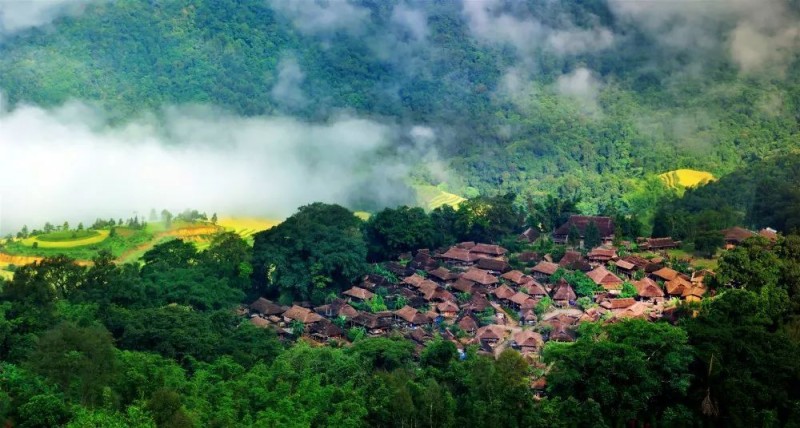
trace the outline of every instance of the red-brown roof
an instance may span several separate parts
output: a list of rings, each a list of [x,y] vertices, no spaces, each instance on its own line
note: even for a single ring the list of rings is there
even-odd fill
[[[725,241],[739,243],[743,241],[756,235],[756,233],[740,227],[736,226],[721,231],[724,237]]]
[[[505,328],[501,326],[497,325],[490,325],[479,328],[476,333],[476,338],[479,340],[500,340],[504,338],[505,334]]]
[[[485,257],[479,259],[476,265],[479,268],[491,271],[504,272],[511,268],[506,260],[502,260],[491,258]]]
[[[656,249],[673,248],[678,246],[678,243],[670,237],[665,237],[661,238],[648,238],[646,241],[646,247],[650,249]]]
[[[462,248],[452,247],[445,252],[441,257],[446,259],[469,263],[474,262],[477,258],[467,250]]]
[[[350,289],[343,292],[344,295],[348,296],[362,300],[367,300],[375,296],[375,294],[365,289],[355,286]]]
[[[425,278],[415,273],[403,279],[403,283],[410,285],[416,288],[417,287],[425,280]]]
[[[676,276],[674,279],[665,283],[667,294],[672,295],[682,295],[682,294],[686,288],[692,288],[692,283],[681,276]]]
[[[286,309],[262,297],[258,299],[249,306],[250,310],[266,316],[273,315],[277,315],[283,313]]]
[[[509,298],[510,301],[518,305],[520,305],[524,304],[527,300],[532,300],[530,296],[528,294],[521,292],[517,292]]]
[[[407,305],[398,310],[394,311],[394,315],[395,315],[404,320],[410,323],[414,323],[414,320],[418,313],[417,309],[416,309]]]
[[[450,301],[446,301],[444,302],[438,303],[436,307],[438,311],[438,312],[443,314],[452,312],[454,313],[459,311],[459,307],[454,303]]]
[[[627,308],[631,306],[637,302],[632,298],[616,298],[614,299],[609,299],[602,302],[601,306],[607,309],[620,309]]]
[[[494,245],[479,243],[470,249],[470,252],[475,253],[486,254],[492,256],[501,256],[506,254],[507,250],[497,245]]]
[[[565,281],[559,281],[554,292],[553,296],[553,300],[562,300],[571,301],[576,299],[577,297],[572,287]]]
[[[514,290],[507,286],[508,285],[503,284],[491,292],[499,299],[505,300],[510,298],[516,294]]]
[[[305,308],[295,305],[294,305],[289,309],[283,313],[283,317],[293,320],[299,321],[305,324],[313,323],[318,322],[323,319],[323,317],[309,309]]]
[[[539,333],[529,330],[524,330],[517,332],[514,336],[514,340],[518,346],[525,347],[533,347],[537,348],[543,346],[544,342],[543,337]]]
[[[478,325],[475,319],[471,316],[465,316],[460,319],[457,324],[462,330],[469,332],[474,331],[478,329]]]
[[[250,323],[257,327],[264,328],[268,327],[270,325],[269,321],[261,317],[257,316],[254,316],[249,319]]]
[[[674,279],[679,276],[679,272],[667,267],[665,267],[651,273],[655,276],[665,281],[670,281]]]
[[[664,297],[664,292],[652,279],[648,278],[644,278],[640,280],[633,282],[633,284],[637,290],[638,295],[645,298]]]
[[[588,254],[588,258],[591,260],[600,260],[607,261],[617,257],[616,250],[598,247],[591,250]]]
[[[428,272],[429,275],[439,279],[443,281],[446,281],[457,278],[457,275],[453,273],[445,267],[439,267],[435,269]]]
[[[533,296],[540,296],[547,295],[547,292],[543,285],[538,282],[534,280],[525,283],[520,287],[527,290],[527,293]]]
[[[481,269],[475,268],[471,268],[463,274],[462,278],[472,281],[479,284],[485,285],[489,285],[497,283],[498,281],[497,277],[496,277],[489,272]]]
[[[584,258],[580,252],[572,250],[567,250],[564,255],[559,261],[558,265],[565,268],[570,269],[573,264],[582,260]]]
[[[546,275],[552,275],[558,270],[559,266],[553,263],[545,261],[542,261],[535,266],[531,269],[533,272],[537,272],[542,273]]]
[[[758,234],[763,237],[769,240],[774,241],[778,239],[778,234],[776,230],[769,228],[765,228],[760,230]]]
[[[615,265],[619,268],[626,271],[630,271],[635,269],[636,265],[628,261],[620,259],[615,262]]]
[[[621,289],[623,281],[618,277],[611,272],[607,270],[604,266],[599,266],[586,274],[589,278],[593,280],[596,284],[601,286],[607,289]]]
[[[522,281],[525,276],[523,272],[516,270],[512,270],[510,271],[505,273],[500,276],[502,278],[510,281],[518,285],[523,283],[523,281]]]
[[[452,288],[459,291],[466,293],[472,293],[474,288],[474,282],[467,280],[462,277],[457,280],[452,284]]]

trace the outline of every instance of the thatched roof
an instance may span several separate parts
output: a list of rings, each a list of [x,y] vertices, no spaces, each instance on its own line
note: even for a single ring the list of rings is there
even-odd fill
[[[249,307],[251,311],[267,316],[274,315],[278,315],[284,312],[286,308],[280,306],[269,300],[262,297],[253,302]]]
[[[395,315],[404,320],[410,323],[413,323],[415,318],[418,313],[417,309],[411,307],[407,305],[398,310],[394,311],[394,315]]]
[[[489,285],[494,284],[498,282],[498,278],[493,275],[489,272],[481,269],[475,268],[471,268],[461,276],[463,278],[472,281],[479,284],[485,285]]]
[[[472,293],[474,289],[474,282],[467,280],[462,277],[457,280],[452,284],[452,288],[459,291],[467,293]]]
[[[524,347],[533,347],[538,348],[544,345],[544,340],[540,334],[531,330],[523,330],[516,333],[513,338],[515,343],[519,346]]]
[[[545,261],[542,261],[532,268],[532,272],[536,272],[541,273],[547,275],[553,275],[557,271],[559,267],[557,264]]]
[[[478,325],[475,319],[471,316],[468,315],[463,317],[458,321],[457,325],[463,330],[469,332],[474,331],[478,329]]]
[[[454,247],[450,247],[445,253],[440,256],[442,258],[456,261],[461,262],[469,263],[473,262],[478,259],[468,250],[462,248]]]
[[[557,283],[552,299],[556,300],[571,301],[576,300],[577,296],[572,287],[565,281],[559,281],[558,285]]]
[[[667,267],[664,267],[651,273],[653,275],[665,281],[669,281],[673,280],[679,276],[679,272]]]
[[[501,275],[500,277],[507,280],[519,285],[523,283],[523,278],[525,277],[524,273],[518,270],[511,270]]]
[[[375,296],[375,294],[365,289],[358,287],[354,286],[351,288],[343,292],[343,295],[349,296],[355,298],[362,300],[367,300]]]
[[[478,260],[476,264],[477,267],[483,269],[491,271],[500,272],[504,272],[511,268],[510,267],[507,261],[485,257]]]
[[[323,319],[323,317],[309,309],[299,306],[293,305],[290,309],[283,313],[283,317],[293,320],[299,321],[305,324],[309,324],[311,323],[318,322]]]
[[[504,300],[509,299],[517,293],[505,284],[503,284],[491,292],[499,299]]]
[[[507,250],[497,245],[493,245],[487,244],[479,243],[470,249],[470,252],[484,254],[492,256],[501,256],[506,254]]]

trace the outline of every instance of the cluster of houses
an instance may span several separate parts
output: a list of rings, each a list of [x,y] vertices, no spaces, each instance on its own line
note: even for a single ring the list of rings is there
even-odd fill
[[[280,334],[297,335],[299,325],[303,336],[321,342],[346,339],[346,332],[354,326],[372,336],[400,334],[416,342],[419,348],[436,335],[454,342],[459,349],[475,344],[484,352],[496,354],[509,346],[534,359],[546,341],[572,341],[579,322],[604,320],[610,322],[626,318],[657,319],[674,311],[673,299],[692,301],[701,299],[708,291],[703,281],[711,272],[701,271],[688,275],[669,268],[665,259],[651,253],[678,245],[669,238],[642,240],[637,246],[648,249],[648,257],[633,253],[620,258],[617,249],[610,245],[614,226],[610,218],[573,216],[568,224],[556,230],[569,229],[574,223],[582,234],[589,222],[596,222],[605,243],[585,253],[572,249],[556,262],[548,255],[525,252],[512,255],[516,269],[510,264],[508,250],[497,245],[464,242],[439,251],[419,250],[408,263],[392,262],[383,265],[392,275],[368,275],[357,285],[343,292],[339,298],[316,307],[301,302],[288,307],[260,298],[243,310],[255,326],[275,328]],[[560,272],[583,271],[600,291],[580,302],[574,288]],[[371,312],[369,302],[379,294],[393,310]],[[625,282],[635,287],[635,294],[623,290]],[[545,308],[543,301],[553,303]]]

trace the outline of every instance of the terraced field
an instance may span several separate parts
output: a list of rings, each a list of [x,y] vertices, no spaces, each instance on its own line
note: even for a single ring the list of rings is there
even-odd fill
[[[107,230],[99,230],[92,236],[77,239],[53,240],[46,239],[46,236],[41,237],[30,237],[22,240],[21,243],[26,246],[32,247],[36,243],[39,248],[54,248],[58,249],[73,248],[96,244],[102,242],[108,238],[110,232]]]
[[[427,185],[415,185],[414,187],[417,192],[417,201],[419,205],[427,210],[432,210],[443,205],[449,205],[455,207],[467,199],[460,196],[442,190],[435,186]]]
[[[251,217],[224,217],[219,219],[217,224],[225,229],[225,230],[235,232],[251,244],[253,240],[252,236],[257,232],[269,229],[281,223],[282,220]],[[197,245],[199,249],[202,245]],[[208,244],[204,245],[207,249]]]
[[[715,178],[710,172],[687,169],[679,169],[677,170],[669,171],[658,176],[670,188],[687,188],[697,186],[715,180]]]

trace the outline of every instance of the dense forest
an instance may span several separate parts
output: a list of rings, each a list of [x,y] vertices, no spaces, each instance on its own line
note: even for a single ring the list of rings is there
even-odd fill
[[[256,328],[234,310],[260,295],[309,295],[311,290],[336,293],[361,274],[388,271],[366,262],[368,250],[377,260],[427,243],[418,232],[433,224],[429,215],[405,208],[383,214],[399,227],[392,231],[380,218],[364,224],[342,207],[316,204],[304,208],[282,225],[260,235],[253,250],[236,234],[220,234],[210,247],[200,253],[192,244],[174,239],[145,253],[142,265],[114,265],[107,254],[98,256],[91,267],[79,267],[63,256],[18,268],[12,280],[2,285],[0,300],[0,418],[15,427],[221,426],[509,426],[616,426],[647,423],[655,426],[793,426],[800,421],[800,366],[796,357],[800,343],[800,236],[790,235],[774,244],[758,237],[725,254],[720,261],[718,297],[680,306],[673,319],[654,322],[635,319],[613,323],[582,323],[574,343],[548,342],[541,355],[548,368],[546,395],[534,395],[529,383],[532,367],[515,350],[504,350],[497,359],[477,353],[473,345],[460,354],[453,342],[437,337],[420,349],[404,337],[355,337],[351,345],[314,345],[302,339],[279,340],[273,329]],[[450,231],[466,238],[478,230],[465,226],[477,202],[456,214]],[[509,215],[505,224],[486,222],[502,240],[515,217]],[[270,252],[276,238],[292,243]]]
[[[90,2],[76,12],[57,17],[52,25],[13,33],[0,43],[0,85],[10,106],[31,103],[52,107],[73,99],[98,102],[116,122],[174,105],[210,104],[244,116],[289,115],[311,121],[326,121],[345,113],[391,123],[424,126],[435,131],[435,150],[443,162],[412,172],[418,181],[441,184],[465,196],[512,191],[520,196],[578,198],[580,210],[588,215],[610,209],[652,216],[641,200],[653,175],[683,166],[709,171],[718,177],[798,147],[797,118],[800,101],[798,47],[783,40],[798,13],[796,3],[773,0],[763,3],[743,1],[725,10],[710,6],[636,8],[619,1],[560,2],[538,1],[437,2],[393,1],[292,2],[199,0]],[[739,46],[736,36],[745,29],[757,32],[752,41],[766,46]]]

